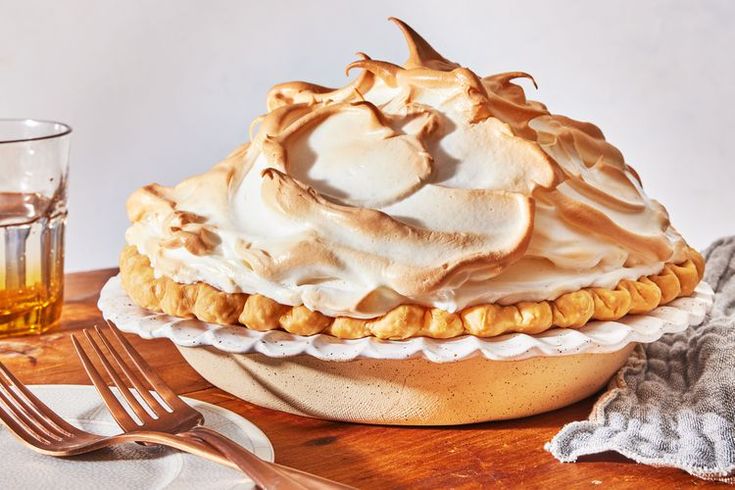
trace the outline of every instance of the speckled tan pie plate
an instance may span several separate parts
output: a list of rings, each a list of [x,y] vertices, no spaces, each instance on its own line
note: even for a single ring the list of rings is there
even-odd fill
[[[133,304],[122,289],[117,278],[112,278],[102,290],[99,306],[105,318],[115,323],[121,330],[149,338],[165,337],[173,341],[188,363],[208,381],[242,399],[265,407],[311,417],[353,422],[398,425],[451,425],[522,417],[560,408],[597,392],[621,366],[638,343],[655,341],[665,333],[678,332],[701,322],[712,303],[713,293],[707,283],[701,283],[692,297],[678,299],[645,315],[630,315],[616,322],[592,322],[578,330],[553,329],[539,335],[513,334],[487,339],[468,336],[446,340],[417,338],[396,342],[375,339],[341,340],[325,335],[303,337],[279,331],[261,332],[172,317],[144,310]]]
[[[398,425],[451,425],[523,417],[559,408],[585,398],[600,389],[623,364],[636,344],[632,343],[613,353],[531,358],[518,361],[495,361],[479,356],[454,363],[437,364],[422,358],[403,360],[360,359],[347,362],[330,362],[303,355],[280,359],[268,357],[262,354],[227,354],[210,347],[198,348],[178,347],[187,362],[211,383],[245,400],[265,407],[311,417],[353,422]]]

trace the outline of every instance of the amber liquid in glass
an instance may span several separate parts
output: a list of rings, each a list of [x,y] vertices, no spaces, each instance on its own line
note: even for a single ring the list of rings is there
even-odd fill
[[[33,193],[0,193],[0,337],[44,332],[57,324],[61,314],[63,299],[64,228],[67,210],[60,210],[51,199]]]

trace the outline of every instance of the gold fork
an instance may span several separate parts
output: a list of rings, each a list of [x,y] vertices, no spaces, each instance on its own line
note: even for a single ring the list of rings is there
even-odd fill
[[[132,366],[124,361],[123,357],[99,328],[95,326],[94,332],[118,369],[114,368],[90,329],[82,330],[92,351],[117,388],[129,410],[137,416],[137,422],[114,394],[75,336],[70,337],[86,372],[119,426],[127,433],[134,433],[141,430],[158,433],[196,444],[206,443],[209,447],[215,449],[249,476],[262,488],[273,489],[290,488],[297,489],[346,489],[353,488],[309,473],[262,460],[225,436],[203,426],[204,418],[202,414],[184,402],[153,370],[125,338],[112,325],[107,329],[115,338],[131,362]],[[200,455],[213,459],[211,451]],[[147,381],[149,386],[144,385],[143,378]]]
[[[169,435],[144,430],[110,436],[104,436],[84,431],[66,422],[40,400],[0,362],[0,418],[12,434],[36,452],[53,456],[70,456],[84,454],[115,445],[133,442],[165,445],[212,459],[218,458],[218,462],[233,465],[229,461],[199,441],[173,437]]]

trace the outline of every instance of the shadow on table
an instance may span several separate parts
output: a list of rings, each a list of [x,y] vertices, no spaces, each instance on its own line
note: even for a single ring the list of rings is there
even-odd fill
[[[638,465],[637,462],[618,453],[613,451],[608,451],[600,453],[586,456],[582,456],[577,459],[576,463],[580,464],[589,463],[621,463]]]

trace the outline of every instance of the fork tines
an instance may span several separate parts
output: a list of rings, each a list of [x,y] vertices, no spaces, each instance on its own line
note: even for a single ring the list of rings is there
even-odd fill
[[[59,417],[51,410],[14,376],[4,365],[0,362],[0,401],[2,405],[0,412],[0,418],[14,434],[25,442],[40,449],[51,445],[75,434],[78,430]]]
[[[162,410],[170,412],[181,402],[177,396],[141,357],[122,335],[112,326],[104,330],[115,338],[120,348],[116,348],[103,330],[96,326],[92,329],[85,329],[83,332],[89,348],[85,350],[74,334],[70,337],[86,372],[116,419],[127,430],[134,429],[133,424],[139,426],[157,419]],[[138,422],[133,419],[88,356],[86,352],[91,352],[92,356],[101,364],[127,406],[137,416]],[[151,394],[151,388],[160,399]],[[108,360],[111,356],[115,366]]]

